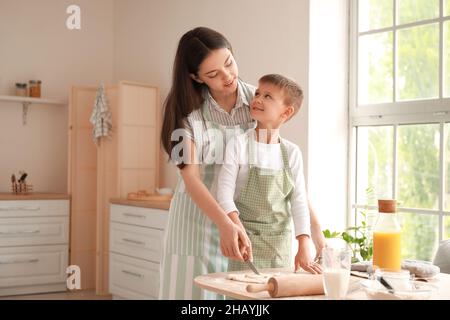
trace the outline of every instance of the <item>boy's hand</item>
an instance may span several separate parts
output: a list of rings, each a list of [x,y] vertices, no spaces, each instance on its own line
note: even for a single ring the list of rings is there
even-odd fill
[[[311,258],[309,246],[309,240],[310,240],[308,235],[301,235],[297,237],[298,243],[298,251],[295,258],[295,271],[297,271],[300,267],[306,271],[315,274],[322,274],[322,269],[320,264],[315,263]]]
[[[319,261],[319,260],[321,256],[322,250],[326,245],[326,241],[321,229],[320,225],[316,224],[311,224],[311,237],[315,247],[316,251],[316,255],[314,261]]]

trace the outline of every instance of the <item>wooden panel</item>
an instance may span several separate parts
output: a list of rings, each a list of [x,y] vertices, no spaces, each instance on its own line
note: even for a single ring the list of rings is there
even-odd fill
[[[70,262],[82,266],[84,277],[83,284],[88,288],[96,287],[97,294],[104,294],[108,293],[109,233],[109,199],[143,188],[150,192],[154,193],[157,186],[159,158],[158,128],[159,92],[157,88],[148,85],[122,81],[119,86],[105,86],[106,95],[113,122],[112,139],[101,139],[99,146],[95,145],[92,138],[92,126],[89,121],[98,87],[72,87],[69,108],[69,192],[72,197]],[[125,126],[131,130],[124,130]]]
[[[159,93],[157,88],[142,84],[127,82],[121,82],[119,86],[119,113],[120,115],[118,128],[119,136],[119,141],[118,152],[119,156],[118,171],[120,197],[127,197],[128,192],[135,192],[138,190],[145,190],[150,193],[155,193],[157,185],[158,177],[156,168],[159,166],[159,146],[158,131],[156,126],[158,121],[158,116]]]
[[[70,264],[72,264],[80,266],[82,273],[81,277],[83,289],[91,288],[95,288],[95,228],[86,228],[86,223],[95,221],[97,206],[97,151],[91,135],[91,125],[89,121],[95,100],[97,87],[72,87],[69,104],[69,170],[68,189],[72,197],[71,209],[70,236]]]
[[[123,141],[119,155],[120,156],[121,164],[122,168],[139,168],[139,153],[140,153],[139,149],[140,143],[139,145],[140,137],[139,139],[140,132],[140,128],[136,126],[122,126],[120,134],[121,134],[121,141]],[[151,149],[151,146],[148,147]]]
[[[141,125],[148,125],[156,128],[157,121],[158,101],[158,90],[155,88],[147,88],[142,91],[142,99],[141,114],[140,112],[141,118]]]
[[[79,266],[81,271],[81,289],[85,290],[86,289],[92,289],[96,288],[96,274],[95,270],[96,262],[96,254],[95,249],[91,250],[81,250],[81,249],[71,253],[72,259],[77,262],[70,264],[75,264]]]
[[[109,271],[109,199],[118,196],[117,173],[117,169],[118,157],[117,153],[118,149],[117,129],[118,101],[117,97],[118,91],[116,87],[111,87],[106,89],[106,93],[109,109],[112,115],[113,120],[112,139],[103,139],[98,150],[97,194],[96,253],[96,293],[101,295],[109,293],[108,285]]]
[[[138,167],[141,168],[149,168],[156,169],[155,147],[153,147],[157,145],[156,129],[151,127],[142,127],[139,131],[139,144]]]

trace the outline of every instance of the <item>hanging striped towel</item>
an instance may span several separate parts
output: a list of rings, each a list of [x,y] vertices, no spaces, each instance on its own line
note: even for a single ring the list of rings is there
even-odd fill
[[[112,116],[110,111],[109,111],[103,84],[102,84],[97,93],[90,121],[93,125],[93,139],[97,146],[100,142],[100,138],[104,136],[111,138],[112,122]]]

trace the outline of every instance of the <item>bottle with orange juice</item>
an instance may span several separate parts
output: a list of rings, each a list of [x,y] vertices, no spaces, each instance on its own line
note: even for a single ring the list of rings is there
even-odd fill
[[[401,270],[401,228],[396,211],[396,200],[378,200],[378,205],[379,209],[378,218],[373,229],[373,265],[380,268],[385,268],[395,270]]]

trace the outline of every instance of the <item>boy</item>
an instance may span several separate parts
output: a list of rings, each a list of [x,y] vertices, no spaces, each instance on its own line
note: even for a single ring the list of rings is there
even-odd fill
[[[251,242],[251,248],[241,248],[246,252],[247,258],[252,259],[257,268],[274,268],[290,266],[291,240],[290,220],[292,215],[295,229],[295,235],[299,245],[295,260],[295,271],[300,267],[311,273],[321,273],[321,267],[312,261],[309,250],[310,232],[310,217],[306,194],[301,151],[296,145],[279,136],[279,128],[296,114],[300,108],[303,100],[303,92],[295,82],[281,75],[270,74],[262,77],[250,106],[250,114],[257,122],[256,128],[234,138],[227,144],[224,164],[220,172],[217,197],[219,203],[232,220],[246,230]],[[232,271],[248,269],[247,264],[230,259],[228,269]]]

